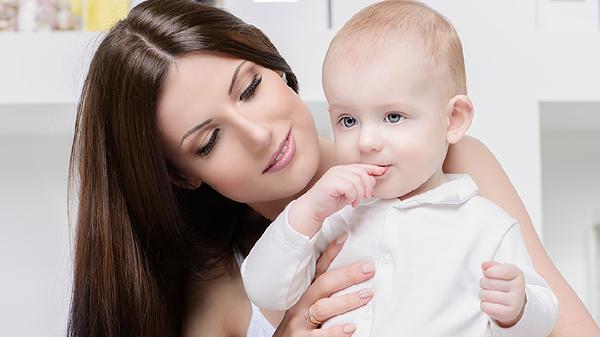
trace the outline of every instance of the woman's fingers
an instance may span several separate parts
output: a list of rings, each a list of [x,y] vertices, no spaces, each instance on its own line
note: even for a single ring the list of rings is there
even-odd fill
[[[326,272],[316,279],[313,283],[307,290],[303,299],[307,301],[308,305],[311,305],[319,299],[330,296],[333,293],[364,281],[372,277],[375,271],[375,266],[373,262],[363,263],[356,263],[337,269]]]
[[[315,278],[317,278],[326,271],[329,267],[331,263],[343,247],[343,244],[347,238],[349,234],[344,233],[335,240],[336,241],[331,242],[323,252],[317,261],[316,265],[316,269]]]
[[[347,312],[362,306],[369,302],[373,297],[373,291],[369,288],[364,288],[366,289],[339,296],[322,298],[313,304],[310,308],[314,318],[320,321],[325,321],[333,317]]]
[[[327,329],[315,329],[307,320],[307,314],[310,308],[318,301],[329,296],[333,293],[373,277],[376,265],[372,262],[362,262],[349,265],[338,269],[327,271],[317,277],[301,298],[285,315],[274,335],[278,337],[301,336],[351,336],[354,330],[346,324],[332,327]],[[353,305],[358,307],[369,301],[370,292],[355,292],[344,298],[329,299],[332,301],[321,301],[316,309],[322,312],[315,312],[315,307],[310,311],[316,320],[320,320],[330,318],[351,310]],[[329,262],[325,261],[321,266],[329,266]],[[329,254],[325,259],[333,259]],[[353,294],[359,298],[350,298]],[[334,248],[327,248],[334,252]]]
[[[345,325],[340,325],[325,329],[316,329],[309,332],[309,337],[344,337],[351,336],[354,332],[356,330],[356,326],[353,324],[343,324]]]

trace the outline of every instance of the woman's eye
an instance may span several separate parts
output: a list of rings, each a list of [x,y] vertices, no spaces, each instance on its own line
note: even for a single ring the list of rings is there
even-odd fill
[[[351,117],[342,117],[342,119],[340,121],[344,127],[349,128],[353,127],[357,122],[355,118]]]
[[[397,123],[404,119],[405,117],[402,115],[398,113],[391,113],[387,115],[386,114],[385,120],[390,123]]]
[[[239,98],[241,100],[239,101],[244,101],[252,97],[255,92],[257,88],[260,84],[262,80],[262,76],[258,74],[256,74],[253,78],[251,82],[241,94]]]
[[[212,133],[208,142],[204,145],[199,148],[195,153],[200,157],[204,157],[208,155],[212,150],[216,144],[217,141],[219,136],[220,130],[219,128],[216,128]]]

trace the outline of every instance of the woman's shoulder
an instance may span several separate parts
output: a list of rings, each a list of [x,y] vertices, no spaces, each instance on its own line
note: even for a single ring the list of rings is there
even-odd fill
[[[237,267],[234,265],[230,270],[221,276],[211,281],[191,282],[189,288],[183,333],[183,337],[245,337],[252,314],[250,303],[244,291]]]

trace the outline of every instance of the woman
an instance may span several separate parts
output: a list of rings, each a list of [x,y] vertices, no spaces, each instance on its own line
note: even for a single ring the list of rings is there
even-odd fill
[[[322,331],[316,323],[364,304],[371,299],[354,293],[345,297],[329,298],[329,294],[373,276],[373,264],[368,261],[323,273],[344,242],[332,244],[320,259],[317,278],[296,306],[284,313],[260,312],[249,303],[242,286],[236,260],[248,252],[269,221],[334,163],[331,141],[318,138],[310,113],[297,95],[298,83],[290,68],[263,33],[224,11],[182,0],[149,0],[137,6],[107,34],[93,57],[80,100],[71,160],[71,178],[79,183],[74,282],[69,331],[69,336],[253,336],[269,334],[267,324],[278,325],[277,336],[350,336],[353,330],[350,324]],[[445,167],[448,172],[469,172],[481,187],[482,194],[499,204],[522,224],[524,237],[537,269],[547,279],[562,304],[554,336],[592,336],[599,329],[545,254],[526,211],[498,163],[482,144],[471,138],[451,148]]]

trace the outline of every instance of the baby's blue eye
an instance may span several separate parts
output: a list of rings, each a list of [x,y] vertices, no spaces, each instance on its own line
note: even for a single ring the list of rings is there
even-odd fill
[[[343,126],[347,128],[350,128],[357,124],[355,123],[357,122],[355,118],[351,117],[343,117],[341,120]]]
[[[396,113],[389,113],[385,118],[387,122],[392,123],[397,123],[404,119],[405,117],[400,114]]]

